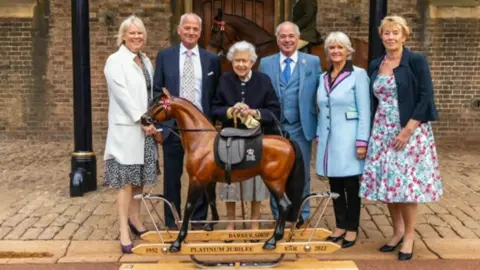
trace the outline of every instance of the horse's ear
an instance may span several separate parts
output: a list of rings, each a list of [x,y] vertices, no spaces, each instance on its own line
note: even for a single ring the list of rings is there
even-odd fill
[[[163,93],[168,97],[166,98],[170,98],[171,94],[169,92],[166,88],[163,88]]]

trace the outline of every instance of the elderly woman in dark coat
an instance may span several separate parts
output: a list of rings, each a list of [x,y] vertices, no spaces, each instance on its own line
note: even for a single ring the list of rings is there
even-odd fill
[[[217,120],[222,121],[222,128],[227,127],[233,127],[234,123],[233,118],[234,113],[248,121],[239,124],[238,128],[250,128],[260,124],[265,129],[273,130],[274,122],[273,115],[278,119],[280,112],[280,105],[274,89],[268,76],[260,72],[255,72],[251,70],[257,59],[254,46],[246,41],[241,41],[236,43],[230,48],[227,57],[232,63],[234,72],[224,73],[219,80],[217,91],[213,101],[212,116]],[[227,229],[234,229],[235,211],[235,202],[243,199],[251,202],[251,220],[258,220],[260,216],[260,211],[261,201],[269,199],[269,193],[260,176],[257,176],[241,183],[243,191],[243,198],[240,198],[240,183],[236,183],[229,185],[225,184],[221,184],[221,190],[220,199],[226,202],[227,216],[230,221],[227,226]],[[255,229],[260,228],[258,222],[253,222],[250,228]]]

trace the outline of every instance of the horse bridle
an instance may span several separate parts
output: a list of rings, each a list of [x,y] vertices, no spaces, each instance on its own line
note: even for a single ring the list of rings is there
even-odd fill
[[[164,123],[160,123],[154,120],[156,116],[163,112],[164,112],[165,116],[165,120],[169,120],[171,118],[171,114],[169,113],[171,104],[171,99],[163,99],[159,98],[158,100],[154,102],[150,105],[148,111],[141,118],[141,124],[145,126],[152,124],[158,124],[171,130],[175,134],[180,137],[174,130],[178,131],[193,132],[217,132],[217,129],[191,129],[181,128],[169,125]],[[153,107],[159,105],[160,107],[153,115],[149,115]]]
[[[226,23],[226,22],[222,20],[218,20],[214,19],[212,27],[212,31],[214,26],[219,26],[220,28],[220,38],[219,36],[220,41],[219,43],[211,41],[208,44],[213,47],[219,49],[219,55],[225,55],[227,54],[226,50],[223,46],[223,42],[226,35],[229,40],[228,32],[225,31]],[[270,43],[276,40],[277,39],[273,38],[271,39],[263,42],[257,43],[253,43],[256,49],[257,48],[261,47]]]

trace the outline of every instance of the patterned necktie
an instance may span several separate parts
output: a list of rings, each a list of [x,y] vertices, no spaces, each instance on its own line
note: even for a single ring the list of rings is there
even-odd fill
[[[283,75],[286,82],[288,83],[289,80],[291,75],[291,69],[290,64],[293,60],[291,58],[287,58],[283,61],[286,63],[285,67],[283,71]]]
[[[191,51],[185,51],[185,56],[183,70],[183,88],[181,93],[181,97],[185,98],[193,103],[195,99],[195,77],[193,61],[192,57],[193,53]]]

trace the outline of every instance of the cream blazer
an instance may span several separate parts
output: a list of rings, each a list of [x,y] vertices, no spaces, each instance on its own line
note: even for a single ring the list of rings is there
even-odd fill
[[[129,50],[122,44],[118,51],[109,56],[105,65],[104,72],[107,82],[109,99],[108,122],[108,131],[104,156],[104,160],[114,159],[121,164],[127,165],[140,164],[144,164],[144,149],[145,135],[141,127],[140,120],[141,116],[147,111],[148,101],[148,95],[153,95],[153,68],[149,58],[142,54],[143,63],[148,71],[152,84],[151,89],[146,90],[146,82],[142,69],[133,61],[136,55]]]

